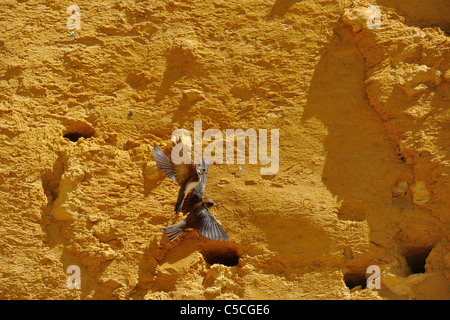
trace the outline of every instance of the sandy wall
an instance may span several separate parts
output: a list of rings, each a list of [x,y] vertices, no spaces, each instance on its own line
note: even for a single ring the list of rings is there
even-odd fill
[[[449,299],[450,256],[449,249],[450,26],[448,1],[296,1],[292,0],[236,1],[209,0],[201,1],[23,1],[7,0],[0,3],[0,273],[0,299]],[[178,186],[157,170],[150,150],[154,141],[162,147],[169,145],[172,132],[179,127],[194,132],[194,121],[202,121],[202,130],[252,129],[279,129],[279,169],[275,175],[261,176],[262,164],[215,164],[210,167],[205,194],[219,205],[213,213],[231,238],[229,242],[212,241],[191,230],[172,243],[160,229],[183,219],[173,213]],[[67,6],[75,4],[81,9],[80,29],[67,29]],[[380,269],[380,289],[366,289],[366,270],[372,264]],[[80,267],[81,289],[67,287],[68,266]],[[380,6],[380,28],[368,28],[369,5]]]

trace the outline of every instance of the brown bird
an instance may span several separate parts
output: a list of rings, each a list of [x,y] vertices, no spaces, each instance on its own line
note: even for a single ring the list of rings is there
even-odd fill
[[[202,176],[199,183],[185,198],[182,206],[181,211],[184,215],[188,214],[192,212],[196,209],[197,204],[203,202],[203,194],[205,189],[207,177],[208,176],[209,164],[208,160],[202,159],[202,166],[205,170],[205,172]]]
[[[161,231],[166,231],[168,237],[170,241],[174,240],[182,233],[189,228],[197,229],[199,233],[208,238],[213,240],[228,241],[229,237],[212,214],[208,211],[210,207],[217,206],[212,199],[206,199],[202,200],[202,194],[198,193],[200,188],[196,187],[193,192],[190,205],[191,210],[185,219],[178,223],[161,229]],[[199,199],[201,200],[195,203]]]
[[[182,163],[176,164],[154,143],[153,153],[156,164],[166,175],[170,179],[178,183],[180,187],[178,194],[177,202],[175,206],[175,213],[178,213],[182,209],[185,197],[199,184],[202,178],[207,172],[205,160],[202,158],[202,164],[194,164],[196,165]]]
[[[227,234],[208,209],[212,207],[217,206],[212,199],[203,199],[203,192],[205,191],[206,179],[208,176],[209,162],[202,159],[202,166],[205,170],[205,172],[202,176],[199,183],[185,198],[183,206],[181,210],[185,215],[188,214],[187,218],[175,224],[161,229],[161,231],[166,231],[170,241],[174,240],[188,228],[197,229],[200,234],[212,240],[223,240],[228,241],[229,239]]]

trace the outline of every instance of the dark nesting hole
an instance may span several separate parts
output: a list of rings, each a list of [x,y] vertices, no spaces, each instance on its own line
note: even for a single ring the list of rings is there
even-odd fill
[[[68,139],[73,142],[77,142],[79,138],[83,137],[86,138],[88,138],[84,136],[80,133],[69,133],[62,136],[67,139]]]
[[[367,281],[365,272],[363,273],[348,273],[344,275],[344,280],[345,284],[350,290],[358,286],[361,286],[361,290],[366,288],[366,283]]]
[[[222,264],[229,267],[234,266],[238,264],[240,258],[236,249],[237,248],[225,247],[217,247],[206,250],[202,253],[206,262],[210,265],[217,264]]]
[[[406,259],[409,268],[411,272],[411,274],[423,273],[425,272],[425,268],[426,260],[432,248],[426,247],[428,248],[417,248],[406,250],[404,251],[404,255]]]
[[[81,121],[74,121],[70,123],[70,124],[66,129],[64,133],[63,132],[63,137],[73,142],[77,142],[80,138],[84,138],[87,139],[93,137],[96,133],[95,129],[89,124],[85,122]]]

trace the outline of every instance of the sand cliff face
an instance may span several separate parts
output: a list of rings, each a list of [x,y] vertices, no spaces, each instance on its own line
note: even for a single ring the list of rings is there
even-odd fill
[[[450,257],[449,232],[450,38],[448,1],[374,1],[147,1],[15,1],[2,1],[0,48],[0,298],[11,299],[449,299]],[[172,214],[178,186],[156,169],[150,148],[153,142],[166,147],[174,130],[181,127],[194,134],[194,121],[202,121],[202,130],[252,129],[279,129],[279,169],[275,175],[261,176],[262,163],[211,165],[205,195],[219,204],[214,214],[230,237],[230,242],[211,241],[190,230],[172,243],[159,229],[182,219]],[[366,288],[367,268],[372,265],[379,267],[381,289]],[[68,266],[78,265],[81,276],[81,289],[67,287]],[[80,29],[69,30],[67,7],[76,4],[80,9]],[[380,28],[368,28],[369,5],[380,6]]]

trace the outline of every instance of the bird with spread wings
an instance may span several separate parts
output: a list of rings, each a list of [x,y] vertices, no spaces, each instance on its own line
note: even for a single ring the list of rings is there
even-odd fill
[[[193,166],[189,164],[185,164],[175,165],[167,155],[154,143],[153,155],[158,166],[165,174],[168,178],[180,184],[181,186],[175,211],[180,211],[187,215],[185,219],[178,223],[161,229],[161,231],[166,231],[170,241],[175,240],[181,233],[190,228],[195,229],[204,236],[213,240],[223,240],[228,241],[229,237],[209,210],[212,206],[217,206],[212,199],[203,199],[209,167],[209,162],[202,158],[202,164],[196,167],[201,169],[197,170],[198,182],[195,179],[193,172]]]
[[[202,164],[195,164],[195,165],[184,163],[176,164],[154,143],[153,153],[156,164],[166,175],[170,179],[176,182],[180,185],[177,202],[175,206],[175,213],[181,212],[185,197],[200,183],[202,178],[207,172],[203,158],[202,160]]]

